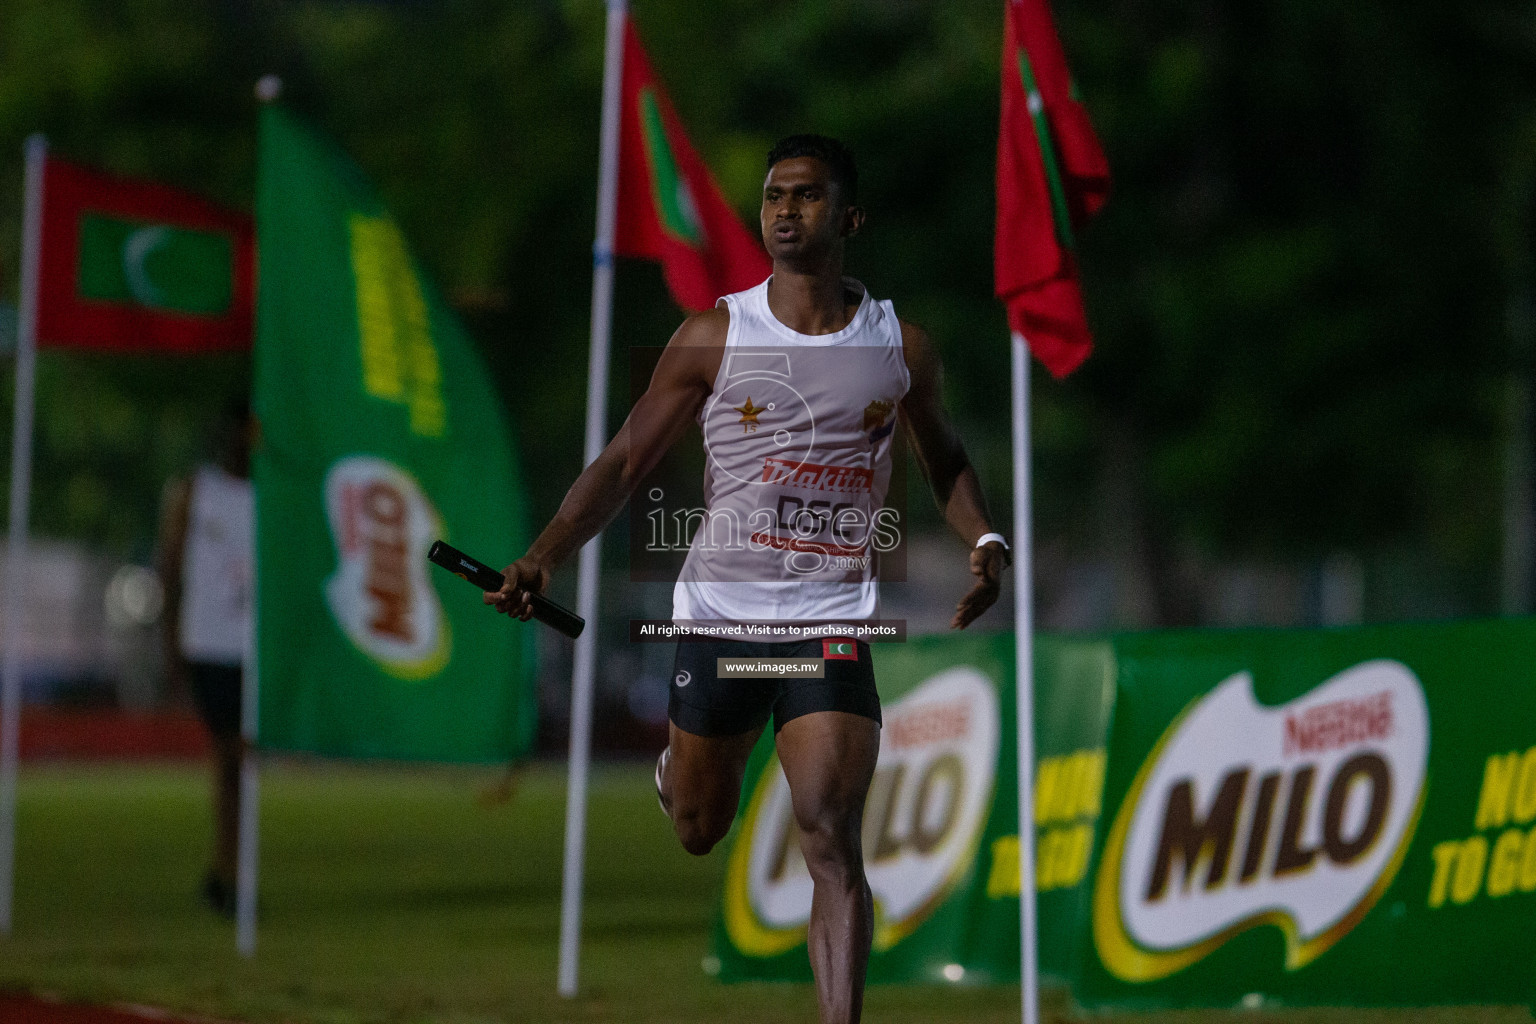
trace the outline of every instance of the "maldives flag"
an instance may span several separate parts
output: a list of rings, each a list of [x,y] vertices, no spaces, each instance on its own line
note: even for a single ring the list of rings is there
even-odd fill
[[[118,351],[190,353],[249,348],[252,338],[255,253],[253,219],[159,184],[113,178],[49,158],[44,171],[37,330],[38,344]]]
[[[858,652],[856,642],[848,639],[823,639],[823,660],[858,660]]]
[[[632,23],[626,22],[623,59],[620,163],[615,253],[661,262],[669,290],[678,305],[694,312],[711,308],[718,297],[755,286],[768,276],[771,266],[758,237],[742,226],[689,142],[640,45]]]
[[[1088,355],[1092,346],[1078,280],[1075,233],[1108,199],[1109,167],[1072,79],[1045,0],[1007,0],[1005,17],[1001,116],[997,163],[997,200],[995,246],[995,290],[1007,304],[1010,329],[1023,335],[1038,359],[1058,378],[1072,372]]]

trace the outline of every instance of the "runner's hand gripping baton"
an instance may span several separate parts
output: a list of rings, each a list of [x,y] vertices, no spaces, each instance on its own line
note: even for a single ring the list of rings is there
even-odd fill
[[[440,540],[435,540],[428,553],[429,560],[487,592],[499,591],[505,584],[504,575]],[[583,618],[540,594],[529,591],[533,617],[572,639],[579,637],[586,624]]]

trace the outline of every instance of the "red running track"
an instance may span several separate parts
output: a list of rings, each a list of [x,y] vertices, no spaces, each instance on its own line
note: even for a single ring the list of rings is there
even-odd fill
[[[20,723],[20,755],[22,759],[98,759],[121,760],[156,759],[195,759],[208,757],[210,748],[206,730],[195,716],[187,712],[128,713],[114,711],[66,710],[35,706],[23,707]],[[0,1024],[9,1024],[9,1020],[0,1017]]]
[[[0,994],[0,1024],[221,1024],[208,1018],[180,1018],[152,1008],[127,1006],[113,1007],[101,1007],[57,1002],[29,995]]]

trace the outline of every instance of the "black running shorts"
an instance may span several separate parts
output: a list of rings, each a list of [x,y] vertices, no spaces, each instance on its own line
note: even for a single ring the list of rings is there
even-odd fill
[[[679,641],[670,685],[669,718],[683,731],[702,736],[733,736],[762,728],[772,716],[776,732],[795,717],[822,711],[850,712],[881,722],[880,706],[867,642],[821,638],[787,642],[763,642],[708,639]],[[824,678],[722,676],[718,671],[718,659],[756,659],[767,664],[779,659],[821,659]]]

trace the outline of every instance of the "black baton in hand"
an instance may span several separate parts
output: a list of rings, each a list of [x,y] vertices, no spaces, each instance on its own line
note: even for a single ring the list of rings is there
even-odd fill
[[[435,540],[427,555],[430,561],[475,585],[485,592],[499,591],[506,583],[503,574],[469,556],[440,540]],[[573,639],[579,637],[586,624],[583,618],[566,608],[535,592],[528,591],[534,618]]]

